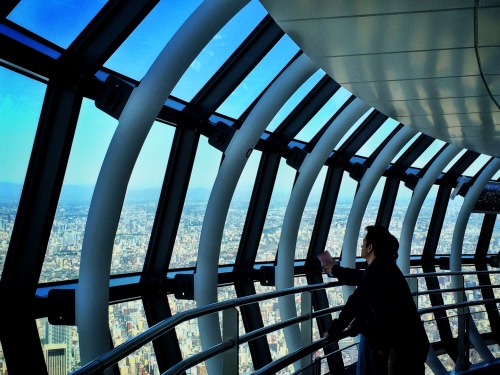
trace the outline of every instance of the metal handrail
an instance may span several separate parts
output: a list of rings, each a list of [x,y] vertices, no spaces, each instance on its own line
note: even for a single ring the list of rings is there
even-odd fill
[[[97,374],[114,365],[144,345],[159,337],[183,322],[230,308],[237,307],[270,299],[298,293],[325,289],[344,285],[338,282],[325,283],[288,288],[230,300],[218,302],[181,312],[160,322],[108,352],[95,359],[72,373],[70,375],[80,375]],[[241,336],[240,344],[281,328],[330,313],[341,310],[342,306],[335,306],[308,314],[289,319],[251,332]],[[180,363],[190,362],[192,366],[216,355],[232,347],[231,343],[222,343],[178,363],[174,367],[187,369]],[[475,301],[443,306],[433,307],[420,310],[421,314],[456,308],[495,302],[500,301],[496,299]],[[462,272],[430,273],[408,274],[404,276],[408,278],[418,278],[434,276],[446,276],[474,274],[484,274],[500,273],[500,271],[466,271]],[[416,295],[421,295],[454,291],[463,291],[468,289],[462,288],[451,288],[449,289],[438,289],[412,293]],[[479,289],[475,286],[470,289]]]
[[[225,301],[217,302],[181,312],[154,325],[147,330],[128,340],[115,348],[109,352],[102,355],[70,374],[79,375],[95,374],[110,367],[127,356],[146,344],[162,335],[179,324],[195,318],[224,310],[228,308],[237,307],[256,302],[298,293],[324,289],[335,286],[340,286],[339,282],[325,283],[295,287],[253,295]]]

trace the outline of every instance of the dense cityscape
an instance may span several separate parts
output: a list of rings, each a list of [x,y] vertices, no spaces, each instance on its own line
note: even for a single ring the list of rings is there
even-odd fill
[[[80,253],[88,210],[88,202],[64,202],[60,201],[55,218],[40,281],[45,282],[78,279]],[[141,272],[156,211],[155,202],[125,202],[114,244],[111,274]],[[37,323],[49,370],[55,366],[64,367],[62,373],[71,372],[80,366],[77,329],[73,326],[51,326],[46,319],[39,319]],[[170,268],[194,267],[206,202],[193,200],[186,203],[179,227]],[[115,346],[147,329],[147,324],[141,300],[110,305],[109,314],[111,335]],[[248,203],[236,202],[231,205],[226,222],[220,254],[220,264],[234,264]],[[280,230],[287,205],[273,202],[269,210],[256,261],[274,260],[280,237]],[[156,358],[151,344],[134,353],[120,363],[121,374],[130,375],[159,374]],[[352,201],[340,200],[337,204],[326,247],[335,256],[340,256],[343,236]],[[0,202],[0,270],[3,266],[16,214],[17,205]],[[176,329],[184,358],[201,351],[196,320],[181,323]],[[305,210],[299,232],[296,253],[297,260],[305,257],[317,211],[317,203],[310,203]],[[428,201],[422,208],[417,223],[412,244],[412,254],[422,254],[434,202]],[[451,201],[438,245],[437,254],[449,253],[455,221],[460,209],[460,202]],[[474,253],[481,226],[483,214],[471,214],[464,241],[464,253]],[[273,360],[288,352],[281,329],[267,336]],[[269,300],[259,304],[265,325],[279,321],[278,300]],[[408,202],[396,202],[392,219],[391,231],[399,237]],[[239,349],[239,373],[246,374],[254,371],[248,345],[242,345]],[[440,341],[439,333],[433,314],[423,314],[423,318],[431,342]],[[179,300],[169,295],[168,300],[173,314],[195,307],[195,301]],[[471,309],[479,332],[490,332],[489,322],[485,311]],[[379,203],[373,199],[367,208],[362,227],[375,222]],[[331,306],[343,304],[342,288],[331,288],[328,293]],[[219,300],[237,298],[233,287],[224,287],[219,289]],[[357,352],[355,347],[343,351],[345,365],[356,362]],[[186,372],[193,375],[206,374],[205,368],[203,363]],[[428,296],[419,296],[418,308],[431,307]],[[453,331],[457,335],[458,320],[452,312],[448,317]],[[448,370],[453,369],[453,361],[444,354],[440,359]],[[451,287],[451,276],[441,276],[440,283],[442,288]],[[498,252],[500,239],[494,237],[490,245],[490,252]],[[445,304],[454,303],[454,293],[442,293]],[[465,279],[467,286],[477,285],[477,276],[471,275]],[[8,374],[0,352],[0,375]],[[471,363],[482,361],[477,352],[471,351]],[[256,283],[257,293],[274,290]],[[418,278],[418,290],[426,290],[425,279]],[[469,299],[481,299],[480,291],[468,294]],[[497,345],[490,347],[496,357],[500,356],[500,350]],[[342,341],[342,346],[348,346],[354,342],[350,338]],[[318,329],[314,324],[313,338],[318,339]],[[296,286],[305,283],[305,279],[296,278]],[[280,373],[287,374],[293,372],[290,367]],[[300,295],[295,299],[300,307]],[[322,353],[316,353],[314,357],[321,357]],[[243,333],[242,323],[239,331]]]

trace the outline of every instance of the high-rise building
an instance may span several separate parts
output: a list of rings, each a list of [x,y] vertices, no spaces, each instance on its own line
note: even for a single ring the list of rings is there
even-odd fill
[[[67,375],[67,344],[48,344],[44,346],[45,361],[46,360],[48,375]]]

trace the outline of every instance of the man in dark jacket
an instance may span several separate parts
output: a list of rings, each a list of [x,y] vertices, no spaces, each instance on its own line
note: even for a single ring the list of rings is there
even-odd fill
[[[365,373],[399,375],[423,375],[425,371],[424,365],[429,347],[429,342],[406,280],[395,262],[399,245],[398,241],[384,226],[368,226],[361,247],[361,255],[368,262],[365,271],[359,271],[343,268],[334,262],[330,272],[341,281],[358,286],[349,298],[338,317],[324,335],[335,341],[345,336],[344,331],[348,328],[352,331],[362,334],[367,341],[365,360],[367,367]]]

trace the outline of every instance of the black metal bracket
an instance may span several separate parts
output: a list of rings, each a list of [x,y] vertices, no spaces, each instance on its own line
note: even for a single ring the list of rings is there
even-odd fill
[[[364,165],[359,163],[353,163],[349,171],[349,176],[353,179],[358,182],[360,182],[365,173],[367,169],[368,168]]]
[[[275,286],[275,267],[273,266],[262,266],[261,268],[260,266],[260,271],[259,280],[262,286]]]
[[[76,325],[75,310],[75,289],[51,289],[48,293],[48,320],[51,325]]]
[[[99,93],[96,97],[95,102],[96,107],[116,119],[119,118],[134,88],[135,87],[117,77],[112,75],[109,75],[99,89]]]
[[[406,174],[405,178],[404,179],[404,185],[411,190],[414,191],[414,190],[420,179],[417,175],[413,174]]]
[[[174,294],[175,298],[182,300],[194,300],[194,274],[176,274],[174,277],[174,281],[175,289]]]
[[[228,125],[223,122],[219,121],[214,126],[208,127],[209,131],[208,137],[209,139],[209,144],[221,151],[224,153],[236,131],[236,129]]]
[[[288,151],[286,161],[287,164],[296,170],[299,170],[304,160],[308,153],[304,150],[296,146],[294,147]]]

